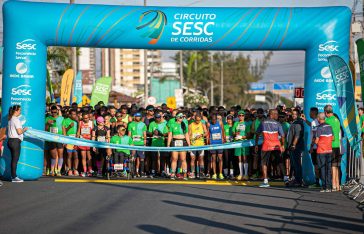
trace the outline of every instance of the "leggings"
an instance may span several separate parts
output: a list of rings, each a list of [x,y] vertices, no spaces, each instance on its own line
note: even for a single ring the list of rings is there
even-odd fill
[[[12,158],[11,161],[11,174],[12,178],[13,178],[17,177],[16,172],[17,168],[17,164],[19,160],[21,148],[21,140],[17,138],[9,138],[7,145],[10,150]]]

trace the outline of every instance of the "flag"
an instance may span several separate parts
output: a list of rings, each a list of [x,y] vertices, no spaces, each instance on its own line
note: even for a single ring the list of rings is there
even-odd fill
[[[62,78],[61,87],[61,97],[60,102],[61,106],[68,106],[70,105],[71,97],[71,93],[73,85],[74,73],[75,72],[71,69],[67,69]]]
[[[49,71],[47,68],[47,82],[48,90],[50,95],[51,103],[54,103],[56,101],[54,97],[54,95],[52,83],[50,77]]]
[[[354,151],[357,157],[361,156],[360,155],[360,138],[361,130],[359,124],[359,118],[358,111],[356,106],[355,99],[354,89],[352,81],[352,77],[349,66],[345,62],[342,58],[336,55],[328,57],[329,66],[334,83],[342,122],[343,128],[351,147]]]
[[[364,101],[364,39],[362,38],[356,41],[358,57],[359,59],[360,76],[362,95],[362,101]]]
[[[108,101],[110,92],[111,90],[111,86],[112,78],[110,77],[102,77],[97,80],[92,92],[91,99],[91,106],[95,106],[98,102],[103,101],[105,105],[108,105]]]
[[[83,94],[82,83],[82,72],[78,72],[74,82],[73,91],[73,95],[72,102],[76,102],[80,108],[82,105],[82,98]]]

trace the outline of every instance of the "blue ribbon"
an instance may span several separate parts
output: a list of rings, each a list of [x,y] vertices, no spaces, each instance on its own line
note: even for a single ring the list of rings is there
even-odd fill
[[[135,146],[114,144],[83,139],[55,134],[49,132],[38,130],[33,129],[29,129],[25,134],[26,137],[38,139],[45,141],[54,142],[79,146],[93,147],[98,148],[106,148],[126,150],[149,151],[169,152],[172,151],[190,151],[213,150],[218,150],[238,148],[246,147],[250,147],[255,145],[255,140],[244,140],[242,141],[229,143],[212,145],[200,146],[178,147],[162,147],[140,146]],[[263,141],[260,139],[259,144]]]

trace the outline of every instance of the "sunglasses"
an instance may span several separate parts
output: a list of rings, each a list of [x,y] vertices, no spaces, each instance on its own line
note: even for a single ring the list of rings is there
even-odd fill
[[[52,114],[57,114],[59,112],[57,111],[51,111]]]
[[[240,116],[246,116],[244,115],[237,115]]]
[[[119,115],[116,115],[117,118],[118,116],[118,118],[123,116]]]

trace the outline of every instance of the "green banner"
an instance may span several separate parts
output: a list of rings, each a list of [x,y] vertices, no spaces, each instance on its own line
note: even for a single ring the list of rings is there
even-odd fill
[[[361,95],[362,101],[364,101],[364,39],[362,38],[356,41],[358,55],[359,61],[360,72],[361,90],[362,90]]]
[[[90,105],[93,106],[95,106],[98,102],[103,101],[105,105],[108,105],[108,101],[110,92],[111,90],[111,86],[112,78],[110,77],[102,77],[97,80],[92,92],[91,101]]]

